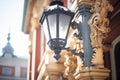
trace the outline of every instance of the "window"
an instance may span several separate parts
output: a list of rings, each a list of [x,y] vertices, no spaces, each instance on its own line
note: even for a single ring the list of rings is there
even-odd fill
[[[2,74],[5,75],[11,75],[12,73],[12,69],[10,68],[2,68]]]
[[[23,67],[21,67],[21,77],[26,78],[27,76],[27,68]]]
[[[120,53],[119,55],[120,51],[120,36],[118,36],[112,43],[111,51],[110,56],[111,54],[111,68],[112,76],[112,80],[119,80],[120,79],[119,75],[120,71],[119,66],[120,66],[119,61]]]
[[[115,54],[115,65],[116,75],[116,79],[119,80],[120,80],[120,75],[119,77],[120,73],[120,62],[119,64],[120,58],[120,53],[119,55],[120,51],[120,42],[118,42],[115,47],[114,54],[115,52],[114,56]]]

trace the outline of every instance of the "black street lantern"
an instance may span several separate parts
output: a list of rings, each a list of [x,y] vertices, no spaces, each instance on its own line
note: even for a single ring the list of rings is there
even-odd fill
[[[68,9],[64,7],[63,8],[63,3],[61,1],[57,0],[56,1],[52,1],[48,9],[45,9],[40,20],[40,22],[44,27],[43,26],[44,30],[47,40],[47,42],[51,50],[53,50],[55,54],[54,53],[54,58],[58,60],[60,58],[60,54],[58,54],[62,51],[61,50],[65,48],[67,38],[70,26],[71,20],[73,19],[74,13],[72,12]]]

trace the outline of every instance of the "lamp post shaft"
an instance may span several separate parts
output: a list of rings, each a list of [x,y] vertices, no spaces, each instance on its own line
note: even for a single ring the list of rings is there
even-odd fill
[[[84,5],[83,6],[79,6],[78,10],[77,11],[76,16],[80,21],[78,24],[78,29],[80,32],[82,37],[83,43],[84,55],[84,60],[83,58],[84,62],[83,60],[84,63],[85,68],[86,67],[90,67],[91,65],[91,61],[93,53],[92,46],[91,47],[90,33],[90,29],[88,23],[88,21],[91,15],[90,10],[90,6]]]

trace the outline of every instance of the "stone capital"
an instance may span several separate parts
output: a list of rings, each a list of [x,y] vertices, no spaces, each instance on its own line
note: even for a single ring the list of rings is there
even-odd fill
[[[97,68],[83,68],[80,72],[80,73],[75,76],[75,79],[78,80],[105,80],[108,76],[109,78],[109,74],[110,70],[105,68],[101,69]]]

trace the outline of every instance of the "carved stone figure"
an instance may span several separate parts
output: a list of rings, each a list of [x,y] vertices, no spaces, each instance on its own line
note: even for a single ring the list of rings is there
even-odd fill
[[[78,39],[79,38],[77,38],[73,36],[71,41],[69,45],[69,48],[72,50],[74,50],[75,48],[76,52],[77,53],[83,52],[81,53],[85,52],[83,50],[83,41]]]
[[[75,77],[78,75],[83,66],[83,62],[81,58],[78,56],[76,56],[77,60],[77,66],[75,71],[73,75]]]
[[[64,57],[66,57],[66,59],[64,63],[64,64],[66,68],[64,73],[64,77],[68,77],[70,74],[70,73],[74,72],[75,68],[77,65],[76,66],[77,61],[75,56],[71,54],[68,54]]]
[[[66,60],[65,60],[64,64],[66,68],[64,73],[64,77],[70,78],[68,79],[71,80],[69,79],[73,80],[74,77],[75,79],[75,75],[76,77],[78,73],[79,73],[83,66],[83,62],[81,58],[79,58],[81,57],[76,54],[80,54],[81,51],[83,53],[84,52],[83,49],[83,43],[81,39],[80,41],[77,37],[73,36],[75,32],[76,34],[77,32],[76,30],[74,33],[73,31],[73,35],[70,37],[69,41],[70,40],[68,45],[69,45],[70,50],[75,50],[76,55],[70,52],[71,51],[66,52],[65,56],[64,54]]]

